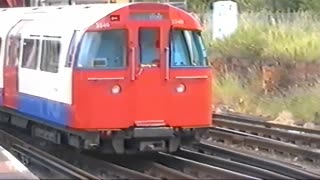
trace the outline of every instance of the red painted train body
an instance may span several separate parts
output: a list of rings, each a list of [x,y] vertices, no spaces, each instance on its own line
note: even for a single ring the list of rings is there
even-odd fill
[[[212,124],[211,117],[211,74],[201,36],[201,28],[199,22],[186,12],[170,5],[158,3],[135,3],[125,4],[81,5],[58,7],[24,8],[0,9],[0,19],[6,18],[5,25],[0,27],[0,37],[3,43],[0,49],[0,62],[3,66],[3,97],[1,106],[7,111],[16,112],[10,116],[24,115],[25,119],[20,122],[11,119],[11,123],[32,130],[33,135],[41,137],[56,143],[65,143],[83,149],[96,149],[103,152],[127,153],[150,150],[155,151],[174,151],[184,142],[194,138],[196,134]],[[18,52],[10,54],[12,50]]]

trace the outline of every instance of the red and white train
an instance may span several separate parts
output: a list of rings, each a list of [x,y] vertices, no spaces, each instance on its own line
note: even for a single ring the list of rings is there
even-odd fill
[[[160,151],[173,152],[182,144],[212,124],[211,115],[211,73],[201,35],[200,23],[186,12],[170,5],[158,3],[138,3],[122,4],[105,4],[18,8],[0,9],[0,101],[2,120],[17,126],[30,129],[33,135],[59,144],[63,143],[82,149],[94,149],[102,152],[125,153],[144,151]]]

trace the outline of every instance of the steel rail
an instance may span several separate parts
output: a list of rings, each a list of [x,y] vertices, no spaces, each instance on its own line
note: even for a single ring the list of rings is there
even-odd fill
[[[74,179],[99,179],[99,178],[78,168],[77,168],[72,165],[66,163],[48,154],[35,149],[36,148],[26,148],[22,146],[16,144],[10,149],[14,152],[21,157],[21,156],[28,159],[28,164],[31,163],[35,163],[54,171],[57,173],[62,175],[67,178]]]
[[[219,157],[229,158],[231,160],[261,168],[267,170],[289,177],[296,179],[319,179],[320,175],[317,175],[298,168],[293,167],[293,166],[282,163],[281,162],[272,160],[268,158],[263,158],[260,156],[251,155],[239,152],[234,150],[226,149],[226,148],[204,142],[200,142],[202,143],[196,144],[194,145],[194,149],[195,148],[199,151],[205,152]]]
[[[157,160],[159,164],[160,163],[168,167],[177,169],[184,172],[192,175],[198,178],[223,179],[260,179],[255,177],[236,172],[230,171],[230,170],[206,164],[177,156],[169,154],[163,153],[159,153],[159,156]]]
[[[258,125],[269,128],[275,128],[282,129],[290,131],[295,131],[307,133],[311,134],[320,135],[320,130],[313,129],[309,129],[296,126],[291,126],[279,124],[268,122],[266,122],[271,120],[269,119],[258,116],[247,115],[236,113],[213,113],[212,116],[213,120],[217,119],[215,118],[222,119],[223,119],[231,121],[239,122],[243,123],[247,123],[251,125]]]
[[[186,174],[173,168],[170,168],[158,163],[154,160],[157,155],[156,153],[146,154],[148,155],[141,154],[133,156],[119,156],[105,157],[105,160],[110,161],[115,164],[117,164],[120,166],[128,167],[129,168],[142,173],[147,174],[153,177],[161,179],[197,179],[194,177]]]
[[[254,135],[258,135],[263,137],[272,139],[289,143],[308,147],[313,148],[320,148],[320,136],[318,135],[306,133],[302,133],[294,131],[294,132],[282,129],[267,128],[265,127],[254,125],[248,123],[244,123],[241,121],[234,121],[226,119],[220,119],[216,118],[218,119],[214,119],[215,123],[216,126],[230,129],[234,129],[243,132],[249,133]]]
[[[195,177],[191,176],[179,171],[172,168],[169,168],[165,166],[155,162],[145,162],[147,163],[143,163],[144,168],[146,173],[160,178],[161,179],[198,179]],[[141,165],[140,163],[139,166]]]
[[[174,153],[174,155],[185,158],[189,159],[206,164],[219,167],[244,174],[255,177],[263,179],[293,179],[278,173],[277,173],[261,168],[246,164],[234,161],[230,159],[226,158],[222,158],[217,156],[213,156],[201,153],[186,149],[181,148],[178,152]]]
[[[319,163],[320,161],[320,152],[319,152],[295,145],[283,142],[257,136],[232,130],[221,128],[213,128],[208,131],[208,132],[212,138],[213,138],[217,140],[222,140],[228,143],[235,144],[241,144],[247,146],[253,147],[257,147],[261,149],[271,150],[277,152],[282,152],[283,154],[287,154],[292,156],[299,157],[304,160],[307,161],[315,163]]]

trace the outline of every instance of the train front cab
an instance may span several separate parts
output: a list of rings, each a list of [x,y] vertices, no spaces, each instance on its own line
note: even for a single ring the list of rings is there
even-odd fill
[[[205,51],[199,31],[201,30],[199,23],[184,11],[163,4],[153,3],[140,3],[131,5],[114,12],[96,23],[85,32],[82,38],[75,57],[73,88],[74,113],[72,127],[80,129],[98,130],[110,135],[113,147],[118,154],[131,149],[138,151],[143,151],[148,149],[160,151],[175,151],[180,144],[183,131],[191,132],[195,128],[205,128],[211,125],[211,72],[208,66]],[[129,139],[133,141],[124,140]]]

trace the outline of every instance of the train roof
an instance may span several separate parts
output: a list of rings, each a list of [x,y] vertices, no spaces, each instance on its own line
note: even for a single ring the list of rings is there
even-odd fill
[[[71,31],[84,29],[90,26],[105,16],[123,7],[128,6],[128,4],[93,4],[89,5],[84,5],[62,6],[39,7],[33,8],[14,8],[0,9],[0,18],[4,20],[1,23],[1,29],[7,32],[9,27],[10,28],[15,24],[21,19],[33,20],[24,27],[22,32],[27,32],[29,31],[36,34],[43,32],[57,35],[66,31],[71,30]]]
[[[116,4],[86,4],[82,5],[60,6],[54,6],[13,8],[0,9],[0,16],[1,20],[0,25],[0,36],[2,36],[9,31],[12,26],[13,26],[22,19],[27,20],[31,20],[27,24],[23,26],[21,33],[28,34],[43,35],[43,33],[58,36],[60,36],[69,31],[80,30],[84,30],[95,24],[95,23],[114,12],[122,8],[127,7],[134,4],[148,4],[160,6],[165,7],[169,7],[175,9],[181,13],[187,13],[182,10],[168,4],[154,3],[118,3]]]

